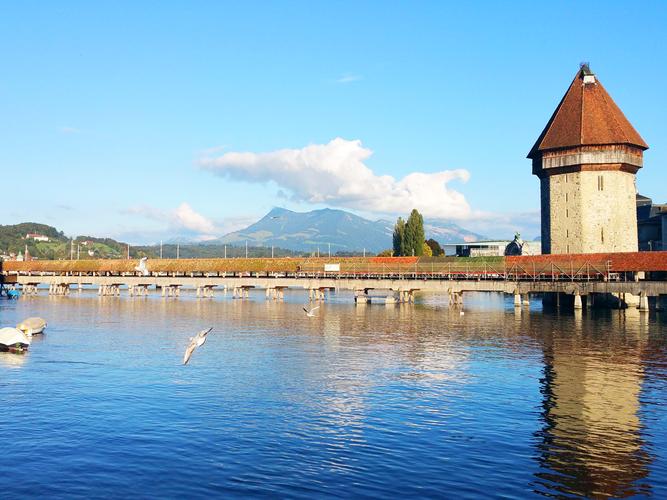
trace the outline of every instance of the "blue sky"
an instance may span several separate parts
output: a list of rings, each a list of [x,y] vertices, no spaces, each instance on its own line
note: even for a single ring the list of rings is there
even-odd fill
[[[637,180],[639,191],[659,202],[667,202],[667,91],[667,4],[663,2],[513,2],[213,2],[2,2],[0,21],[0,152],[5,198],[0,224],[33,221],[54,225],[70,234],[111,235],[136,243],[183,235],[206,239],[254,220],[276,205],[302,211],[325,206],[347,209],[371,218],[392,217],[416,203],[427,213],[495,237],[510,237],[515,228],[531,238],[538,234],[539,189],[526,155],[567,88],[581,61],[590,61],[591,67],[650,147]]]

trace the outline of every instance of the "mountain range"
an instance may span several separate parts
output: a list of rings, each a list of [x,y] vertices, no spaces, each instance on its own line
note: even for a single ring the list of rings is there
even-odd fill
[[[275,256],[319,252],[323,254],[329,252],[329,245],[332,254],[363,252],[376,253],[392,247],[392,237],[394,222],[383,220],[372,221],[342,210],[324,209],[307,212],[296,212],[281,208],[274,208],[258,221],[242,230],[230,233],[218,239],[200,243],[179,239],[164,245],[162,249],[159,245],[130,245],[130,254],[133,258],[143,256],[156,257],[161,254],[172,258],[179,254],[182,258],[199,257],[244,256],[247,241],[249,256],[268,256],[272,254],[271,247],[275,247]],[[112,239],[87,236],[69,237],[52,226],[34,223],[22,223],[13,225],[0,226],[0,253],[17,254],[26,250],[34,257],[43,259],[82,258],[119,258],[125,256],[129,245]],[[442,244],[446,243],[484,239],[481,235],[468,231],[453,223],[427,219],[424,223],[426,238],[432,238]],[[36,233],[47,237],[49,241],[38,241],[25,235]],[[231,246],[223,251],[222,245]]]
[[[214,241],[220,244],[244,245],[246,241],[253,246],[278,247],[295,251],[315,251],[318,247],[322,253],[328,250],[331,244],[331,253],[364,250],[374,253],[391,248],[394,222],[383,220],[372,221],[342,210],[330,209],[323,209],[306,212],[296,212],[281,208],[274,208],[257,222],[241,230],[230,233]],[[483,236],[464,229],[454,223],[429,219],[424,222],[426,237],[435,239],[441,243],[449,243],[457,241],[472,241],[483,239]]]

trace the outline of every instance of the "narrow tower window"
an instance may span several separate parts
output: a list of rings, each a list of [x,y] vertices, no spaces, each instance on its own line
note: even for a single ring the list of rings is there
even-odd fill
[[[597,178],[598,189],[599,191],[603,191],[604,189],[604,179],[602,175],[599,175]]]
[[[604,228],[601,228],[601,243],[604,244]]]

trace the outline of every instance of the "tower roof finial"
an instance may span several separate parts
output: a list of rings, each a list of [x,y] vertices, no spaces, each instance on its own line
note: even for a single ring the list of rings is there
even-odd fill
[[[580,64],[580,71],[582,76],[594,75],[590,69],[590,63],[587,61],[582,61]]]

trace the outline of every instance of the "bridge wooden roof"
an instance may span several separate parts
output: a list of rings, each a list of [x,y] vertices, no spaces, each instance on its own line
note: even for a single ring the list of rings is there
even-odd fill
[[[575,76],[570,86],[528,155],[528,158],[535,159],[542,151],[591,145],[611,145],[622,144],[635,146],[645,150],[648,146],[627,119],[597,78],[590,70],[587,65],[583,65]]]

